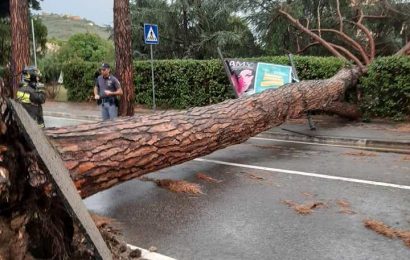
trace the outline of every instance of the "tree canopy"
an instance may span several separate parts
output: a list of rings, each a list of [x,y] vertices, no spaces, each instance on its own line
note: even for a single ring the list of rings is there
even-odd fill
[[[316,29],[322,38],[328,40],[337,38],[333,32],[319,29],[340,29],[340,19],[347,23],[343,28],[346,34],[353,36],[355,41],[364,41],[363,33],[358,33],[357,27],[353,25],[363,14],[361,23],[370,29],[374,38],[378,55],[390,55],[396,52],[410,40],[410,2],[405,0],[362,1],[342,0],[325,1],[321,0],[297,0],[283,1],[261,0],[257,1],[245,0],[242,4],[248,23],[254,26],[257,36],[260,40],[264,49],[274,54],[279,54],[285,51],[298,52],[313,55],[329,55],[328,51],[318,45],[305,49],[311,42],[311,39],[300,33],[301,32],[278,12],[283,9],[297,19],[301,24],[309,29]],[[336,43],[342,46],[346,46],[341,39],[337,39]]]
[[[133,37],[135,56],[144,57],[148,56],[149,50],[143,41],[143,23],[154,23],[159,25],[160,42],[162,43],[155,47],[156,57],[165,58],[194,58],[198,59],[213,58],[217,57],[217,47],[220,47],[228,52],[229,54],[243,56],[257,56],[259,49],[252,33],[245,21],[239,15],[239,1],[235,0],[219,1],[214,0],[204,1],[200,1],[178,0],[174,1],[158,0],[134,0],[131,5],[131,11],[133,22]]]
[[[63,44],[58,56],[61,61],[67,61],[78,58],[84,61],[95,62],[100,62],[104,61],[109,62],[114,60],[114,48],[112,43],[103,39],[95,34],[86,33],[84,34],[77,34],[72,36],[67,42]]]

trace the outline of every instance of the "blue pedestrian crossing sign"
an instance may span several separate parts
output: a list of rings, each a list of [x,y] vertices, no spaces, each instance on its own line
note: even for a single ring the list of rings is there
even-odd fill
[[[144,38],[145,44],[157,44],[159,43],[158,26],[155,24],[144,24]]]

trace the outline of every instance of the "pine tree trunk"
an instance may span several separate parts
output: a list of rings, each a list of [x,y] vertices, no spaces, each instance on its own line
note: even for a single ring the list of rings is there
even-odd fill
[[[47,129],[45,133],[61,155],[82,197],[86,197],[120,183],[163,168],[197,158],[234,144],[242,143],[252,136],[282,123],[288,118],[297,118],[307,111],[312,110],[325,110],[329,107],[333,112],[337,112],[337,106],[331,104],[339,103],[346,89],[355,85],[358,78],[362,73],[358,68],[343,70],[329,80],[304,81],[286,86],[276,90],[269,90],[259,94],[235,100],[229,100],[216,105],[191,109],[179,112],[165,112],[147,116],[136,116],[113,121],[59,128]]]
[[[28,12],[28,1],[16,0],[10,0],[10,19],[12,39],[11,58],[11,63],[12,83],[10,92],[12,97],[15,97],[18,87],[20,80],[21,72],[25,66],[29,64],[30,55],[29,52],[29,43]]]
[[[134,113],[135,94],[133,80],[133,65],[132,61],[133,55],[132,56],[131,21],[129,7],[129,0],[114,0],[114,36],[116,60],[116,70],[115,72],[121,84],[124,93],[121,99],[119,113],[122,116],[132,116]]]

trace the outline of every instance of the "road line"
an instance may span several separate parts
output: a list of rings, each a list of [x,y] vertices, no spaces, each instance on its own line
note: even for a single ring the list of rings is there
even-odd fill
[[[246,168],[255,169],[273,172],[285,173],[295,175],[308,176],[310,177],[326,179],[342,181],[356,183],[371,185],[377,186],[381,186],[406,190],[410,190],[410,186],[388,183],[374,181],[358,179],[343,177],[328,175],[314,173],[298,171],[291,170],[281,169],[266,167],[252,165],[233,163],[223,161],[198,158],[194,161],[206,162],[218,164]]]
[[[142,259],[151,260],[175,260],[177,259],[173,258],[163,255],[159,254],[160,253],[151,252],[145,249],[129,244],[126,245],[132,250],[138,249],[141,250],[141,257]]]
[[[301,144],[305,144],[323,146],[337,147],[348,148],[356,149],[369,150],[385,152],[387,151],[394,152],[403,152],[408,153],[408,150],[400,149],[388,148],[374,147],[362,146],[342,145],[333,144],[319,143],[312,142],[296,141],[291,140],[275,139],[270,138],[254,137],[249,138],[251,139],[260,140],[278,142],[294,143]]]

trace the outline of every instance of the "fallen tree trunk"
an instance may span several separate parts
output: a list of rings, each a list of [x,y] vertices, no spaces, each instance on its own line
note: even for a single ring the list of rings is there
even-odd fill
[[[191,109],[186,111],[176,112],[165,112],[152,115],[128,117],[114,121],[89,124],[60,128],[49,128],[45,132],[51,142],[61,155],[66,166],[69,170],[77,188],[83,198],[123,182],[160,169],[206,155],[224,147],[244,142],[249,138],[274,126],[282,124],[287,118],[297,118],[307,111],[312,110],[325,110],[329,108],[335,113],[338,106],[332,106],[335,102],[339,103],[346,90],[354,85],[362,73],[359,68],[355,67],[351,69],[344,69],[328,80],[305,81],[291,84],[274,91],[266,91],[260,94],[236,100],[229,100],[216,105]],[[345,114],[347,111],[338,111]]]

